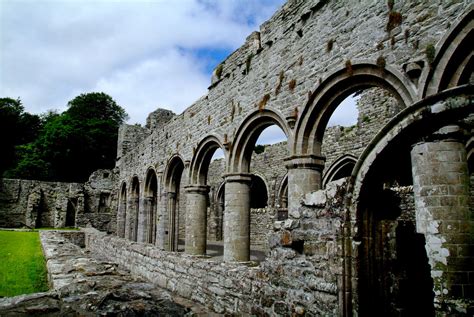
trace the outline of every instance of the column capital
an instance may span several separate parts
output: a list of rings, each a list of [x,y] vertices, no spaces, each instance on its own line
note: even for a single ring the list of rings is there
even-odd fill
[[[206,185],[189,185],[184,187],[186,193],[191,193],[204,194],[208,194],[210,189],[210,186]]]
[[[246,183],[250,183],[252,179],[252,174],[248,173],[230,173],[224,175],[226,184],[227,183],[231,182]]]
[[[323,170],[326,158],[322,156],[320,156],[309,154],[311,155],[295,155],[284,159],[285,163],[287,169],[311,169],[321,171]]]

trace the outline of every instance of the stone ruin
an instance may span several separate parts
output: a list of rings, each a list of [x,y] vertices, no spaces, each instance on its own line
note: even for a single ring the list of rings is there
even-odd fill
[[[244,44],[215,68],[208,93],[179,115],[159,108],[148,117],[146,126],[124,125],[120,128],[116,166],[113,171],[97,171],[86,184],[43,183],[23,180],[3,180],[0,189],[1,226],[48,224],[52,226],[91,226],[110,234],[91,229],[83,230],[84,246],[93,255],[115,263],[133,275],[220,314],[271,315],[410,316],[414,315],[465,316],[474,315],[474,139],[473,74],[474,6],[468,1],[417,2],[413,1],[380,1],[290,0],[256,31],[249,36]],[[350,127],[327,127],[328,121],[340,102],[352,94],[358,94],[358,123]],[[287,135],[287,142],[265,147],[263,154],[254,153],[255,142],[262,131],[275,124]],[[210,162],[216,149],[222,149],[225,158]]]

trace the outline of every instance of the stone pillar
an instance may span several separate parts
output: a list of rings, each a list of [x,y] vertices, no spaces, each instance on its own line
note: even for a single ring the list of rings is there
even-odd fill
[[[469,206],[469,178],[465,144],[459,140],[458,130],[457,126],[449,126],[438,131],[431,140],[414,145],[411,152],[412,170],[415,197],[417,232],[424,234],[426,241],[425,247],[431,269],[431,274],[434,283],[435,301],[435,309],[441,310],[447,305],[454,303],[453,299],[473,299],[474,289],[474,256],[474,244],[472,238],[474,223]]]
[[[322,186],[322,171],[324,167],[325,158],[313,155],[309,155],[305,156],[294,156],[286,159],[286,166],[288,170],[288,215],[292,218],[300,218],[299,208],[301,204],[301,201],[305,194],[319,190]]]
[[[209,186],[195,186],[186,186],[185,189],[187,198],[186,211],[185,249],[185,253],[193,255],[206,255],[207,219],[207,205],[209,189]]]
[[[228,174],[225,178],[225,201],[224,224],[224,261],[250,261],[250,192],[251,174]]]

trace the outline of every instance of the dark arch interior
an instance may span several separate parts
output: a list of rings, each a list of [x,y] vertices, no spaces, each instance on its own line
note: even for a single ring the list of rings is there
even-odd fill
[[[185,223],[185,209],[184,194],[181,190],[181,184],[184,168],[184,163],[180,158],[176,157],[169,163],[169,171],[167,176],[168,204],[167,203],[169,220],[167,233],[168,235],[168,243],[171,251],[180,251],[184,250],[184,245],[185,241],[184,237]]]
[[[155,243],[156,239],[156,214],[158,190],[158,184],[156,174],[154,171],[150,170],[147,175],[146,190],[146,196],[144,206],[144,215],[146,219],[145,238],[147,243]]]
[[[412,184],[410,151],[412,147],[398,139],[390,148],[379,154],[366,176],[361,190],[358,208],[358,225],[360,229],[357,238],[360,242],[359,251],[358,276],[359,312],[361,316],[377,315],[384,316],[402,315],[407,316],[434,316],[434,302],[433,285],[425,247],[425,240],[423,235],[416,232],[416,224],[414,202],[414,197],[408,186]]]
[[[265,183],[262,178],[256,175],[252,175],[252,181],[250,187],[250,208],[263,208],[267,207],[268,201],[268,197],[267,188]]]
[[[134,177],[132,181],[131,203],[130,205],[131,209],[131,224],[130,228],[131,232],[129,236],[133,241],[137,241],[138,222],[139,210],[139,199],[140,195],[139,190],[139,181],[137,177]]]

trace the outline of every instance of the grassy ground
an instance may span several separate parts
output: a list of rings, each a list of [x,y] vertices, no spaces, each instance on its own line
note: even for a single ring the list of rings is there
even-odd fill
[[[48,291],[47,278],[47,273],[39,239],[39,232],[34,232],[0,231],[0,296],[6,297],[38,292],[44,291]]]

